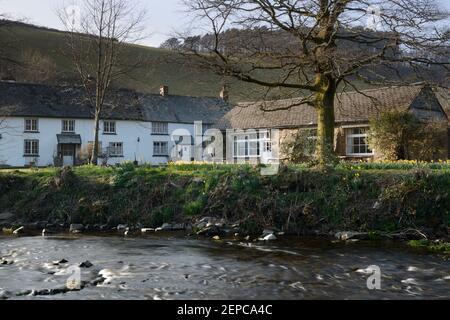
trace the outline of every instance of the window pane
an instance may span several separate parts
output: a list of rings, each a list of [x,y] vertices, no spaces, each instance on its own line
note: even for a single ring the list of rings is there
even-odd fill
[[[119,142],[113,142],[109,144],[109,152],[110,156],[122,156],[123,154],[123,143]]]
[[[258,142],[256,141],[252,141],[250,142],[249,143],[249,151],[248,155],[251,156],[257,156],[258,154]]]
[[[348,129],[347,134],[347,154],[352,155],[364,155],[372,153],[368,145],[367,137],[368,133],[367,132],[367,128],[351,128],[353,129]]]
[[[168,155],[168,142],[154,142],[154,154],[157,155],[164,155],[164,156]]]
[[[157,134],[168,134],[168,123],[158,122],[153,122],[152,125],[152,133]]]
[[[24,140],[24,155],[32,156],[37,155],[39,155],[39,141],[37,140]]]

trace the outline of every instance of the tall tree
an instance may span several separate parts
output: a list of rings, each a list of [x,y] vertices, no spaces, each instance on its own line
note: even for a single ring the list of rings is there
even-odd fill
[[[314,106],[317,112],[318,134],[316,156],[321,166],[326,166],[334,157],[333,151],[335,118],[335,98],[338,90],[349,88],[359,90],[357,84],[363,82],[378,85],[396,84],[421,79],[433,80],[436,74],[436,68],[440,68],[441,74],[449,75],[449,59],[440,60],[435,57],[449,54],[449,42],[448,29],[449,15],[433,0],[185,0],[186,7],[191,11],[202,28],[206,26],[213,42],[206,54],[203,47],[201,52],[196,44],[180,53],[191,58],[198,65],[208,68],[225,77],[231,77],[267,88],[267,93],[283,90],[298,96],[304,96],[302,103]],[[255,33],[251,40],[239,42],[239,46],[233,45],[233,39],[225,35],[230,28],[250,29]],[[268,32],[285,34],[290,44],[271,50],[260,50],[273,47],[267,40],[275,38],[266,36]]]
[[[177,50],[181,48],[181,41],[177,38],[173,37],[168,39],[160,45],[160,48],[170,50]]]
[[[80,0],[78,6],[67,6],[59,11],[59,16],[68,31],[68,47],[76,70],[85,89],[87,97],[94,109],[94,144],[92,149],[91,164],[98,164],[99,146],[99,129],[102,112],[108,94],[112,87],[112,83],[121,77],[128,74],[143,62],[137,57],[127,57],[125,49],[132,43],[142,39],[143,24],[146,16],[146,11],[139,7],[137,1],[127,0]]]

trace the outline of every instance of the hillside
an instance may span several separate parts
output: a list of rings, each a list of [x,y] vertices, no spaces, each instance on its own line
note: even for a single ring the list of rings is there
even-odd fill
[[[127,45],[128,57],[141,57],[148,61],[148,67],[136,71],[117,82],[116,86],[133,89],[144,92],[158,93],[160,85],[169,85],[171,93],[180,95],[203,96],[218,96],[222,86],[220,78],[212,73],[190,67],[187,63],[169,63],[175,59],[174,54],[166,50],[136,45]],[[44,28],[21,23],[14,23],[6,29],[0,32],[0,36],[3,42],[7,39],[9,46],[3,49],[12,57],[19,58],[24,55],[36,54],[50,61],[56,71],[52,78],[43,82],[58,83],[77,81],[77,77],[73,70],[72,64],[65,47],[66,42],[65,33],[57,30]],[[258,89],[248,84],[235,82],[230,85],[230,96],[233,101],[247,100],[257,96],[254,91]],[[16,79],[22,81],[25,79]]]
[[[197,96],[218,96],[222,85],[222,79],[209,71],[197,69],[190,65],[188,61],[181,61],[177,58],[175,53],[167,50],[135,45],[126,45],[127,56],[131,59],[138,57],[146,61],[146,66],[119,80],[114,86],[138,90],[142,92],[157,93],[161,85],[169,85],[171,94]],[[51,71],[48,79],[41,78],[39,73],[33,70],[26,76],[15,73],[13,77],[18,81],[33,82],[41,82],[53,84],[61,84],[79,82],[66,48],[66,33],[58,30],[50,29],[12,21],[8,26],[0,28],[0,39],[2,43],[2,50],[9,56],[21,60],[25,57],[34,62],[35,66],[43,66]],[[255,100],[264,96],[265,89],[257,86],[235,80],[230,83],[230,99],[234,102]],[[302,92],[290,91],[289,97],[301,96]],[[0,77],[5,77],[5,66],[0,65]],[[358,83],[358,87],[362,89],[369,88],[366,84]],[[286,96],[286,91],[275,93],[279,96]],[[7,43],[6,47],[3,43]]]

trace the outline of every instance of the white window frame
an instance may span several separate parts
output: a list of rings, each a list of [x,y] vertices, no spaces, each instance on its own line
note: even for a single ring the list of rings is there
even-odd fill
[[[262,155],[258,151],[261,140],[258,137],[257,131],[256,133],[234,135],[233,140],[233,158],[258,158]],[[256,137],[252,139],[251,135],[256,135]],[[252,147],[251,144],[256,144],[256,147]],[[243,149],[244,153],[241,152]]]
[[[273,142],[271,141],[264,141],[262,142],[263,146],[263,152],[267,153],[271,153],[273,149]]]
[[[109,157],[123,157],[124,152],[123,146],[123,142],[109,142],[108,153]]]
[[[116,129],[117,130],[116,122],[114,121],[103,121],[103,133],[106,134],[115,134],[117,133]]]
[[[75,120],[68,119],[64,119],[63,121],[62,119],[62,123],[61,132],[64,133],[75,133]]]
[[[24,121],[24,132],[39,132],[39,120],[36,118],[26,118]],[[27,127],[29,122],[29,130]]]
[[[155,135],[169,135],[169,131],[168,127],[169,123],[167,122],[152,122],[152,134]]]
[[[370,126],[353,126],[351,127],[343,127],[346,131],[345,138],[346,136],[346,156],[353,157],[370,157],[374,155],[374,151],[372,150],[368,153],[355,153],[354,154],[353,149],[356,145],[353,144],[353,139],[358,138],[365,138],[366,140],[366,144],[361,144],[357,145],[361,148],[363,146],[367,146],[368,150],[370,150],[368,143],[367,145],[368,132],[360,134],[358,134],[352,133],[353,130],[358,129],[363,129],[367,131],[368,131],[369,127]]]
[[[154,141],[153,144],[153,155],[159,157],[157,156],[162,156],[164,157],[169,155],[169,143],[166,141]]]
[[[27,157],[34,157],[39,156],[39,140],[35,139],[25,139],[24,142],[24,156]],[[29,146],[26,145],[29,144]]]

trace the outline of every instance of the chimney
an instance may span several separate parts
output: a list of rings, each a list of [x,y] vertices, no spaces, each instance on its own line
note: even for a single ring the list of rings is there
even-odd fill
[[[223,101],[228,102],[229,100],[229,93],[227,85],[224,85],[220,93],[220,97]]]
[[[169,94],[169,87],[167,86],[161,86],[160,89],[160,95],[164,97],[164,96],[168,96]]]

